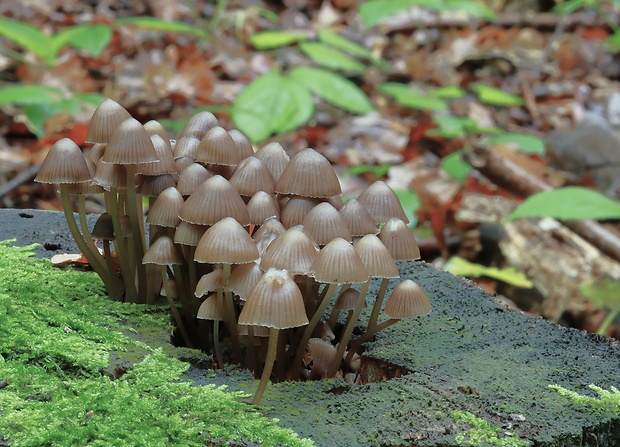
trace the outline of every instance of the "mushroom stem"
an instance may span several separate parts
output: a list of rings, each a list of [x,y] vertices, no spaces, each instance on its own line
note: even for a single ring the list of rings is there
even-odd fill
[[[374,326],[363,334],[352,343],[347,355],[345,359],[345,363],[350,363],[352,359],[354,354],[358,351],[362,344],[372,339],[374,335],[380,331],[394,324],[401,320],[397,319],[389,319]]]
[[[332,363],[327,371],[326,377],[332,377],[336,374],[341,362],[345,351],[364,305],[370,281],[370,279],[363,284],[355,307],[349,317],[345,328]]]
[[[139,214],[139,210],[142,210],[141,201],[139,203],[137,199],[141,199],[141,195],[137,194],[135,182],[136,169],[135,165],[129,164],[125,165],[127,180],[127,191],[126,206],[130,221],[133,233],[133,250],[136,260],[142,260],[145,251],[144,234],[144,226],[142,214]],[[140,262],[136,262],[135,267],[137,271],[138,282],[137,293],[137,302],[141,304],[146,303],[146,270],[144,265]]]
[[[330,284],[320,304],[314,313],[308,325],[305,329],[299,343],[296,347],[295,357],[291,365],[289,377],[293,380],[298,378],[302,364],[302,360],[308,343],[314,330],[331,301],[339,285],[340,284]]]
[[[108,273],[109,271],[115,288],[114,295],[117,299],[122,300],[123,297],[122,292],[122,285],[117,275],[113,262],[113,257],[111,251],[110,244],[110,240],[103,240],[104,257],[107,267]]]
[[[241,359],[241,352],[237,328],[237,318],[233,299],[231,291],[227,290],[225,293],[225,316],[232,343],[233,353],[233,361],[236,363],[240,363]],[[226,283],[231,273],[231,264],[223,264],[223,269],[224,283]]]
[[[220,320],[213,320],[213,329],[214,347],[217,361],[220,369],[224,368],[223,356],[222,358],[219,336],[219,326]]]
[[[381,308],[389,282],[389,278],[383,278],[375,301],[373,307],[367,326],[367,331],[377,324],[378,319]]]
[[[269,328],[269,337],[268,348],[266,356],[265,363],[259,385],[252,402],[253,405],[258,405],[260,402],[267,386],[272,371],[277,349],[279,330],[274,328]]]
[[[188,334],[186,330],[181,316],[178,311],[172,295],[172,290],[169,284],[168,277],[166,269],[162,266],[158,266],[161,271],[161,276],[168,303],[169,303],[172,313],[178,328],[185,343],[188,348],[193,348],[193,345]]]

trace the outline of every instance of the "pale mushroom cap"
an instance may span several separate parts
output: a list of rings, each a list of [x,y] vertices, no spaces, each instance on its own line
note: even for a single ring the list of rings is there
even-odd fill
[[[367,209],[376,224],[384,223],[391,218],[398,218],[402,220],[408,225],[409,221],[403,209],[397,194],[383,181],[376,181],[367,187],[360,195],[357,200]]]
[[[301,292],[287,271],[273,268],[266,272],[249,294],[246,302],[239,316],[238,323],[242,325],[255,325],[278,329],[284,329],[301,326],[308,324],[303,298]]]
[[[181,221],[175,230],[174,241],[177,244],[196,247],[197,246],[201,238],[209,227],[205,225],[193,224],[186,222]]]
[[[236,188],[240,195],[248,197],[252,197],[257,191],[263,191],[269,194],[274,194],[275,186],[275,181],[271,173],[263,164],[260,160],[251,156],[240,161],[230,179],[230,183]]]
[[[163,265],[174,264],[179,265],[183,263],[183,257],[171,238],[165,235],[160,235],[144,254],[142,261],[143,264],[152,264]]]
[[[225,282],[224,277],[224,273],[222,268],[217,268],[213,270],[213,271],[202,276],[198,282],[196,287],[195,294],[196,297],[200,297],[206,295],[207,293],[215,291],[219,288],[224,288]]]
[[[257,191],[252,197],[247,204],[248,211],[250,220],[250,224],[257,225],[261,225],[268,219],[272,217],[279,219],[280,211],[278,204],[274,196],[264,191]]]
[[[205,167],[198,163],[192,163],[180,172],[177,184],[177,188],[183,196],[190,196],[198,187],[212,176]]]
[[[319,252],[318,248],[308,236],[298,227],[293,227],[281,235],[269,245],[261,261],[261,267],[266,270],[273,267],[287,270],[292,274],[310,275],[312,272],[311,267]]]
[[[159,162],[159,159],[150,137],[140,122],[133,118],[129,118],[121,123],[112,135],[109,141],[101,161],[105,163],[136,165]]]
[[[368,234],[379,234],[379,229],[368,211],[357,199],[350,199],[341,207],[339,211],[349,230],[353,236],[362,236]]]
[[[104,143],[95,143],[90,149],[87,154],[87,158],[94,162],[95,166],[99,161],[103,155],[108,144]]]
[[[403,319],[426,315],[430,313],[432,309],[431,303],[423,289],[417,284],[408,278],[395,287],[390,296],[386,302],[384,311],[387,316],[392,319]]]
[[[236,129],[233,129],[228,132],[231,137],[236,145],[239,156],[243,159],[253,155],[254,151],[253,147],[251,143],[248,139],[243,133]]]
[[[158,158],[160,161],[156,163],[146,163],[141,171],[142,174],[151,176],[167,174],[177,174],[177,166],[174,160],[172,150],[168,141],[163,140],[160,135],[155,135],[151,135],[150,138]]]
[[[386,247],[392,256],[395,261],[420,259],[420,251],[414,236],[412,232],[402,220],[394,218],[387,221],[381,230],[378,236],[381,241]]]
[[[336,284],[363,282],[367,281],[369,277],[366,269],[361,259],[351,244],[343,238],[336,238],[323,247],[317,256],[311,267],[316,281],[324,283],[338,283]]]
[[[319,338],[311,338],[308,343],[308,350],[309,354],[312,359],[312,368],[311,366],[312,376],[319,378],[325,376],[337,353],[337,348],[330,343]]]
[[[357,303],[361,293],[357,290],[350,287],[340,293],[334,305],[334,309],[341,310],[351,310],[355,309]],[[365,299],[363,307],[367,307]]]
[[[104,240],[112,240],[116,237],[114,237],[113,219],[111,213],[105,212],[100,215],[95,224],[91,233],[92,237]]]
[[[175,159],[175,163],[177,167],[177,172],[181,172],[186,168],[194,163],[194,158],[193,158],[189,156],[183,156]]]
[[[107,143],[120,124],[131,117],[128,111],[112,99],[105,99],[96,109],[92,117],[87,131],[86,142],[93,143]]]
[[[277,218],[273,217],[269,217],[263,222],[261,226],[253,235],[253,239],[257,240],[265,234],[274,234],[278,236],[284,233],[286,229],[281,222]]]
[[[55,143],[51,148],[42,164],[40,170],[35,178],[35,182],[55,184],[66,184],[90,182],[92,179],[85,157],[79,147],[70,138],[63,138]]]
[[[219,124],[217,119],[213,113],[206,111],[202,111],[190,117],[186,123],[177,135],[177,140],[189,135],[202,139],[205,134],[212,128]]]
[[[195,252],[194,260],[198,262],[205,263],[240,264],[252,262],[256,260],[259,256],[256,244],[249,235],[235,219],[230,217],[225,217],[207,230],[200,240]]]
[[[159,121],[155,120],[151,120],[147,122],[142,125],[150,136],[157,135],[161,137],[166,143],[171,151],[170,138],[167,131],[164,127]]]
[[[256,337],[265,338],[269,337],[269,328],[265,326],[248,325],[244,325],[238,324],[238,334],[241,336],[247,336],[249,333],[249,328],[253,328],[254,336]]]
[[[199,144],[200,144],[200,139],[192,135],[187,135],[178,140],[177,141],[174,147],[173,154],[174,159],[176,160],[183,157],[190,157],[195,160]]]
[[[262,277],[264,273],[257,261],[245,264],[235,266],[226,284],[226,289],[229,290],[238,295],[241,300],[246,300],[250,292]]]
[[[263,163],[272,174],[273,178],[277,182],[290,161],[290,158],[286,152],[280,144],[276,142],[271,142],[264,146],[255,153],[254,156],[262,161]]]
[[[218,305],[217,294],[212,294],[205,299],[201,304],[197,312],[196,318],[201,319],[209,320],[218,321],[224,320],[224,310]]]
[[[399,272],[395,262],[387,248],[376,235],[369,234],[363,237],[354,244],[354,248],[359,255],[367,269],[371,277],[388,278],[395,278],[399,277]]]
[[[124,165],[119,165],[106,163],[99,161],[96,166],[96,173],[93,179],[96,183],[104,188],[109,188],[113,187],[119,189],[126,189],[127,183],[127,178]]]
[[[196,157],[196,161],[204,163],[228,166],[236,166],[242,159],[237,150],[237,146],[232,138],[224,128],[217,126],[208,131],[202,139],[198,147]]]
[[[308,213],[319,203],[318,199],[299,197],[293,197],[282,207],[280,219],[285,228],[289,228],[301,224]]]
[[[217,175],[210,178],[201,184],[196,191],[189,196],[179,213],[179,217],[183,220],[192,223],[206,225],[212,225],[226,217],[233,217],[236,221],[242,225],[249,225],[249,215],[246,205],[236,190],[227,180]]]
[[[341,194],[341,187],[337,176],[333,168],[328,160],[324,156],[312,149],[306,149],[295,155],[291,160],[277,182],[275,190],[279,193],[289,195],[295,195],[304,197],[325,198]]]
[[[147,223],[164,227],[175,228],[179,225],[181,221],[178,215],[180,209],[184,203],[184,199],[178,190],[174,187],[169,187],[162,192],[157,198],[149,210],[146,220]]]
[[[326,202],[321,202],[308,212],[302,223],[305,229],[306,233],[320,245],[325,245],[335,238],[339,237],[351,242],[352,236],[344,220],[338,211],[330,204]]]
[[[138,191],[145,197],[157,197],[166,189],[172,187],[176,187],[176,180],[172,174],[164,174],[155,176],[147,175],[139,175]]]

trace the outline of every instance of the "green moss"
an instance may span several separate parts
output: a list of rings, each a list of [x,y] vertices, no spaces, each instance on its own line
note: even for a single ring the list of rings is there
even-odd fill
[[[189,365],[128,336],[127,332],[150,330],[170,331],[169,319],[164,309],[114,302],[102,296],[103,286],[95,274],[56,269],[46,260],[32,258],[32,246],[23,248],[9,247],[7,242],[0,242],[0,376],[0,380],[7,380],[10,384],[0,390],[0,432],[16,446],[131,445],[137,446],[204,445],[209,442],[224,446],[231,441],[248,441],[266,445],[310,446],[312,442],[276,425],[277,420],[268,419],[252,407],[239,401],[246,394],[213,385],[193,386],[191,382],[180,380]],[[128,350],[146,352],[125,375],[115,381],[101,373],[109,364],[110,354]]]
[[[517,434],[506,435],[502,435],[502,430],[498,427],[491,424],[484,419],[480,418],[469,412],[457,410],[452,412],[452,415],[457,422],[463,422],[472,427],[461,433],[455,435],[456,442],[460,445],[478,446],[489,445],[503,447],[523,447],[531,445],[530,441],[521,440]]]
[[[567,389],[558,385],[549,385],[549,388],[556,390],[560,395],[568,397],[577,404],[588,406],[596,410],[612,413],[616,415],[620,415],[620,390],[612,386],[610,391],[604,389],[591,383],[588,387],[598,394],[598,398],[589,396],[582,395],[573,391]]]

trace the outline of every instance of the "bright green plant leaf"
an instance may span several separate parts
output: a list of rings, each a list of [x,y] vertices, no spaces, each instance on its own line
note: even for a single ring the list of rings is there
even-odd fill
[[[394,189],[394,190],[398,197],[405,213],[410,222],[408,227],[412,228],[416,226],[418,221],[417,217],[414,213],[420,208],[421,204],[418,194],[414,191],[402,189]]]
[[[206,31],[198,27],[181,22],[170,22],[154,17],[134,17],[120,18],[115,21],[115,25],[122,26],[131,25],[143,28],[166,32],[177,33],[186,33],[193,34],[206,39],[208,36]]]
[[[461,87],[455,85],[445,86],[437,88],[428,93],[436,97],[444,99],[455,99],[464,97],[465,93]]]
[[[79,93],[74,96],[75,100],[82,103],[91,105],[96,107],[102,103],[106,98],[106,96],[95,93]]]
[[[489,144],[493,145],[498,144],[513,144],[517,146],[518,150],[525,153],[543,155],[545,152],[545,144],[542,139],[531,135],[519,133],[505,133],[500,135],[483,139],[481,142],[485,144]]]
[[[299,42],[300,41],[306,40],[310,37],[307,32],[295,31],[263,31],[250,36],[249,41],[257,50],[267,50],[284,46]]]
[[[470,84],[470,88],[477,94],[481,102],[491,105],[502,106],[514,106],[523,105],[524,103],[523,99],[515,95],[505,92],[500,89],[482,84],[473,83],[475,84]]]
[[[447,138],[454,138],[463,136],[468,133],[473,133],[478,129],[475,120],[467,117],[451,116],[437,116],[434,118],[439,128],[429,129],[425,134],[429,136],[441,136]]]
[[[419,6],[433,9],[437,8],[438,0],[373,0],[371,1],[366,1],[361,4],[358,11],[365,26],[369,28],[375,25],[385,18],[395,15],[412,6]]]
[[[320,65],[336,70],[355,73],[361,73],[366,69],[365,65],[341,52],[325,44],[317,42],[305,42],[300,44],[300,50],[313,61]]]
[[[25,23],[16,20],[5,18],[0,18],[0,35],[12,41],[23,48],[37,56],[49,65],[53,65],[56,59],[56,55],[51,44],[52,38],[41,31],[37,28]]]
[[[19,105],[32,104],[51,103],[56,102],[62,99],[62,95],[60,90],[54,87],[38,85],[13,85],[6,87],[0,88],[0,105],[11,104]]]
[[[310,93],[304,94],[302,86],[285,78],[275,69],[252,81],[236,98],[232,108],[232,116],[236,127],[248,137],[253,142],[263,141],[273,133],[279,133],[294,129],[309,119],[312,115],[314,110]]]
[[[352,82],[345,78],[332,72],[318,68],[310,67],[297,67],[290,72],[290,77],[306,86],[315,94],[331,104],[353,113],[367,113],[375,109],[366,94]]]
[[[550,191],[537,193],[529,197],[507,217],[513,219],[525,217],[550,217],[562,220],[589,219],[620,219],[620,203],[592,189],[581,187],[571,186]]]
[[[373,59],[373,55],[367,48],[330,30],[323,29],[318,32],[318,39],[322,42],[346,52],[352,55],[357,56],[371,60]]]
[[[447,9],[450,9],[455,11],[464,12],[471,16],[478,17],[486,19],[493,19],[496,15],[493,10],[484,4],[474,0],[444,0]]]
[[[529,288],[533,286],[530,280],[524,274],[517,271],[511,267],[499,269],[495,267],[489,267],[469,262],[463,258],[456,256],[452,256],[444,266],[444,270],[456,275],[471,277],[479,277],[484,276],[496,279],[518,287]]]
[[[353,166],[347,169],[341,173],[342,177],[346,177],[352,175],[357,175],[365,173],[372,173],[375,177],[380,178],[386,175],[389,169],[392,165],[386,164],[372,165],[364,164],[362,165]]]
[[[105,48],[109,45],[112,35],[112,31],[109,26],[102,24],[86,24],[82,25],[77,25],[66,29],[56,34],[52,40],[52,44],[57,54],[64,46],[69,45],[77,49],[86,51],[94,57],[99,57]]]
[[[598,308],[607,308],[612,309],[620,307],[620,281],[607,278],[600,281],[592,281],[584,283],[579,286],[579,291],[594,303]]]
[[[616,31],[616,32],[609,36],[606,40],[607,44],[611,47],[619,51],[620,47],[620,31]]]
[[[446,110],[449,106],[444,100],[430,95],[427,95],[404,84],[398,83],[392,83],[391,82],[381,84],[378,88],[379,91],[393,97],[399,104],[416,109],[429,110],[433,111]]]
[[[445,156],[442,160],[441,165],[444,170],[454,179],[461,182],[465,180],[468,176],[471,170],[471,166],[463,160],[461,151],[457,151]]]

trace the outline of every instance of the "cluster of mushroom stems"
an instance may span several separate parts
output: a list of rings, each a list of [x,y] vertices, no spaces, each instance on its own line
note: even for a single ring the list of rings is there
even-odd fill
[[[58,185],[68,226],[80,250],[102,280],[110,296],[128,302],[150,304],[165,296],[184,345],[210,351],[221,369],[228,361],[250,369],[262,377],[253,402],[258,405],[269,380],[318,379],[340,375],[349,382],[360,382],[360,347],[378,332],[400,320],[430,313],[431,304],[421,287],[409,279],[399,283],[385,301],[390,279],[400,278],[396,261],[419,259],[420,253],[397,195],[381,180],[370,185],[355,199],[342,202],[340,181],[327,158],[309,148],[290,157],[278,142],[268,143],[257,151],[239,130],[226,131],[211,112],[199,112],[189,119],[173,141],[157,120],[141,124],[116,102],[108,98],[94,111],[86,141],[93,144],[85,154],[71,139],[61,139],[50,150],[35,181]],[[103,194],[106,209],[89,232],[84,205],[86,194]],[[380,284],[367,322],[360,321],[372,278]],[[379,323],[381,309],[387,318]],[[76,221],[73,196],[78,210]]]

